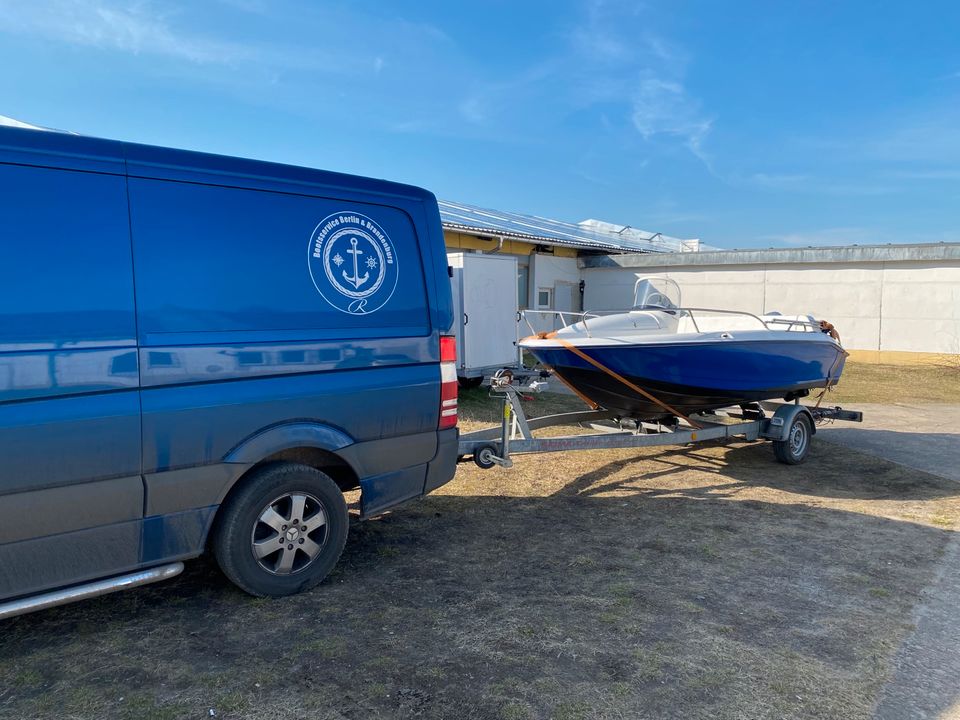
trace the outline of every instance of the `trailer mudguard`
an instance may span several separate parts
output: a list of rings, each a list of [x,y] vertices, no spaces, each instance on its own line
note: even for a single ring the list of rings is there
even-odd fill
[[[810,422],[812,433],[816,434],[816,425],[810,411],[806,406],[798,404],[786,404],[780,406],[769,420],[763,423],[760,433],[761,437],[776,441],[782,441],[787,439],[789,431],[797,415],[802,413],[806,414]]]

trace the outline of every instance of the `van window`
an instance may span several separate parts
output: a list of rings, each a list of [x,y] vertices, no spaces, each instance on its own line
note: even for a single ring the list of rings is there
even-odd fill
[[[124,178],[112,175],[0,164],[0,227],[2,234],[2,261],[0,265],[0,350],[26,350],[68,346],[132,346],[135,338],[133,284],[127,207]]]
[[[256,340],[425,335],[430,331],[424,277],[417,238],[411,219],[397,208],[290,194],[138,178],[129,179],[140,331],[147,344],[164,344],[166,333],[231,333],[230,341]],[[376,229],[361,230],[359,223],[368,223]]]

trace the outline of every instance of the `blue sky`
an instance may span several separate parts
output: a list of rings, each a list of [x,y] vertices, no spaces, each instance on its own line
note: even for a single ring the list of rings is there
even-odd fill
[[[960,4],[952,2],[703,2],[532,1],[308,2],[304,0],[0,0],[0,113],[25,121],[100,136],[287,162],[404,181],[427,187],[442,198],[573,221],[592,217],[729,247],[960,241]]]

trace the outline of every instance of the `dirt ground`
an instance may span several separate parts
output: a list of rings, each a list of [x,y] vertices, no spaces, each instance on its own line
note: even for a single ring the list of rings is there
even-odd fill
[[[774,463],[769,443],[521,456],[511,471],[462,465],[454,481],[420,502],[409,503],[381,519],[355,524],[340,564],[325,584],[309,594],[278,600],[255,600],[232,588],[209,561],[196,561],[175,581],[8,621],[0,626],[0,718],[501,718],[868,718],[889,672],[891,659],[912,628],[913,612],[960,520],[960,485],[834,446],[815,442],[808,462],[793,468]],[[467,428],[489,421],[497,411],[479,390],[463,397]],[[549,395],[529,403],[534,415],[566,408],[574,399]]]

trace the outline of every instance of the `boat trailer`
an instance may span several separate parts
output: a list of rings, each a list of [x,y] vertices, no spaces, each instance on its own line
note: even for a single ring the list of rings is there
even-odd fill
[[[564,413],[528,419],[520,401],[526,393],[538,393],[547,389],[546,373],[514,376],[510,370],[501,370],[491,379],[490,394],[502,400],[501,425],[459,435],[459,463],[471,458],[481,468],[512,467],[514,454],[680,445],[732,438],[754,441],[761,438],[772,440],[775,458],[785,464],[799,464],[805,460],[818,423],[837,420],[862,422],[862,413],[835,407],[814,407],[800,404],[799,399],[791,403],[753,403],[732,408],[695,414],[689,418],[697,427],[678,418],[652,423],[620,418],[615,413],[601,409]],[[594,433],[541,437],[534,436],[535,430],[562,425],[574,425],[595,431]]]

